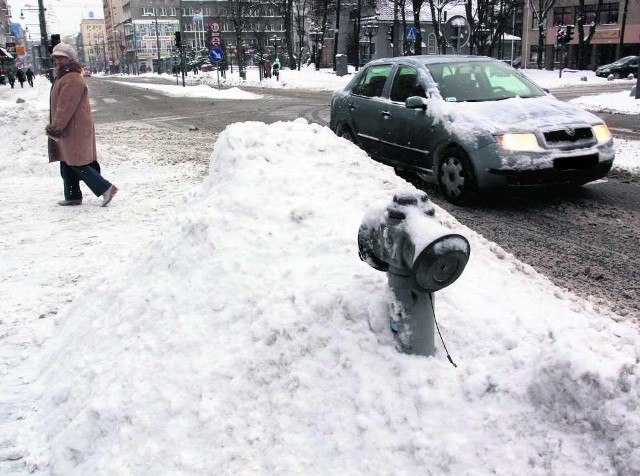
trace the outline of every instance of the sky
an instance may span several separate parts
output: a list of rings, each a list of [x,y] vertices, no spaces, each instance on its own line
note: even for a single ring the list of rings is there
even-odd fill
[[[48,34],[58,33],[63,36],[68,35],[75,35],[79,33],[80,29],[80,23],[83,18],[89,18],[89,13],[93,12],[95,18],[103,18],[102,3],[100,0],[44,0],[44,6],[47,10],[46,15]],[[12,13],[12,22],[22,23],[23,27],[28,26],[29,30],[35,32],[39,35],[39,27],[38,0],[8,0]],[[37,9],[24,11],[25,20],[19,19],[22,8]]]
[[[433,358],[398,353],[388,323],[397,306],[383,274],[359,260],[356,235],[367,210],[386,205],[395,193],[414,188],[325,127],[305,121],[235,123],[211,140],[206,160],[168,160],[195,137],[139,122],[97,124],[98,152],[104,175],[121,189],[106,209],[86,188],[82,207],[58,207],[62,186],[56,166],[47,164],[44,130],[48,115],[48,83],[39,78],[34,89],[0,88],[0,125],[6,138],[0,154],[0,366],[0,474],[374,474],[640,474],[640,343],[637,324],[557,287],[530,266],[462,224],[438,206],[430,227],[444,226],[470,241],[470,262],[456,283],[435,294],[435,315],[456,368],[449,363],[439,340]],[[320,88],[315,71],[284,71],[282,82],[265,82],[264,87]],[[640,174],[638,143],[618,140],[615,166]],[[174,87],[173,91],[216,98],[218,89]],[[258,102],[262,95],[229,88],[223,96]],[[539,71],[537,82],[547,88],[555,79]],[[327,89],[345,80],[325,72]],[[619,104],[609,95],[601,95],[600,107]]]

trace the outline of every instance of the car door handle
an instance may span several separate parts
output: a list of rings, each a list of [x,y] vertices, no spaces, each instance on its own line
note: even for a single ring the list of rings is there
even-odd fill
[[[385,119],[390,117],[391,115],[392,114],[388,111],[381,111],[380,113]]]

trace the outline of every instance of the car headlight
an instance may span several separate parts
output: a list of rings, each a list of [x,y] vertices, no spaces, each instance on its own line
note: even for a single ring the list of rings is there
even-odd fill
[[[507,133],[496,137],[497,141],[501,148],[513,151],[541,151],[542,149],[539,144],[536,136],[532,133]]]
[[[592,127],[595,136],[598,144],[603,144],[609,142],[612,138],[611,132],[606,124],[600,124]]]

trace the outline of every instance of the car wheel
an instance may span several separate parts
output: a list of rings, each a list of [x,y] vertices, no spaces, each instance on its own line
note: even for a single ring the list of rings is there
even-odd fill
[[[341,137],[355,144],[357,144],[354,136],[349,127],[343,125],[338,128],[338,134],[337,132],[338,137]]]
[[[448,201],[455,204],[462,204],[470,202],[472,198],[476,195],[477,185],[472,166],[465,154],[460,149],[448,149],[444,154],[438,165],[438,182],[441,192]]]

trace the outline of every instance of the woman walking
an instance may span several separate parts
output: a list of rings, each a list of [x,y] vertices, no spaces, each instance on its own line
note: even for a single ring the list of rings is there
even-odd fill
[[[100,167],[97,161],[94,124],[91,112],[88,90],[82,75],[82,68],[78,62],[77,54],[73,47],[67,44],[60,43],[53,48],[52,56],[55,62],[55,78],[50,97],[50,123],[46,128],[46,132],[49,137],[49,162],[59,161],[64,190],[64,200],[57,202],[62,206],[80,205],[83,201],[80,186],[81,179],[95,195],[103,197],[102,206],[106,206],[112,200],[118,189],[100,175]]]

